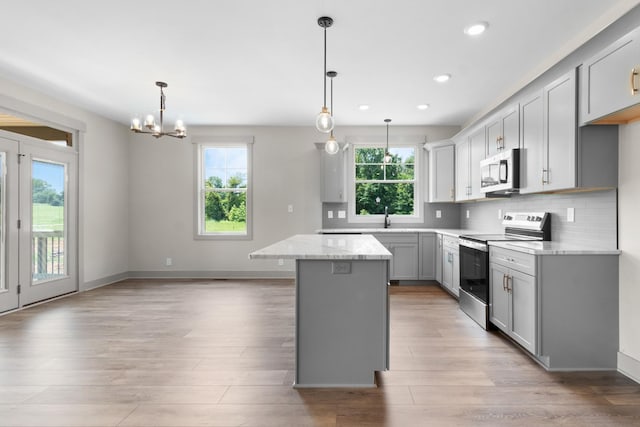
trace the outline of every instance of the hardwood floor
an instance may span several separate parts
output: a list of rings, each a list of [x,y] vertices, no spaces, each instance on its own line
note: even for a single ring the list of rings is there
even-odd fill
[[[366,425],[413,426],[623,426],[640,425],[640,385],[615,372],[548,373],[498,333],[483,331],[457,308],[457,303],[437,286],[391,287],[391,370],[377,374],[380,386],[374,389],[293,389],[294,349],[294,289],[292,281],[157,281],[131,280],[72,296],[0,317],[0,426],[362,426]]]

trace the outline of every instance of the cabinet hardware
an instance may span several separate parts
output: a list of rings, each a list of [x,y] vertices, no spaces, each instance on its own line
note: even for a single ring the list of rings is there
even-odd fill
[[[503,149],[504,149],[503,138],[502,136],[498,136],[496,140],[497,151],[498,150],[499,151]]]
[[[547,169],[543,169],[542,172],[542,184],[549,184],[549,176],[548,178],[549,170]],[[545,181],[545,172],[547,174],[547,178]]]
[[[506,277],[506,291],[510,293],[512,292],[512,287],[509,287],[509,280],[512,280],[513,277],[508,275]]]
[[[638,74],[638,72],[635,67],[631,69],[630,80],[631,95],[634,96],[638,91],[638,90],[635,86],[635,79]]]
[[[506,282],[507,277],[504,273],[503,276],[503,290],[505,291],[507,290],[507,286],[505,282]]]

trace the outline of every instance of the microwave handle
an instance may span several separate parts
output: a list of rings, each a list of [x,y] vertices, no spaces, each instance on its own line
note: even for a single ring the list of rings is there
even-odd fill
[[[502,160],[500,161],[499,172],[499,182],[502,183],[507,183],[508,181],[508,164],[507,160]]]

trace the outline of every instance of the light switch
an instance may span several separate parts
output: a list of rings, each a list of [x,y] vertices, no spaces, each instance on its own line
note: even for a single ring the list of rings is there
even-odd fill
[[[440,218],[442,217],[442,213],[441,210],[436,210],[436,218]]]
[[[470,210],[466,210],[466,218],[469,219],[470,217]]]
[[[498,209],[498,219],[503,219],[502,210],[503,209]]]
[[[329,219],[333,219],[333,212],[334,211],[330,210],[328,211],[327,212],[327,218]]]
[[[293,205],[288,205],[287,209],[288,213],[293,213],[294,210]]]
[[[567,208],[567,222],[575,222],[575,208]]]
[[[346,217],[346,211],[344,210],[338,210],[338,218],[341,219],[347,218]]]

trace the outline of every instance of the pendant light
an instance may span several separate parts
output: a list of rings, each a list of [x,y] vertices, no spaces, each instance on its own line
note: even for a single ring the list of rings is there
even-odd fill
[[[130,130],[136,133],[143,133],[150,134],[156,138],[159,138],[163,136],[169,136],[181,139],[186,137],[186,128],[182,120],[176,120],[173,131],[165,132],[163,128],[164,113],[166,108],[165,105],[165,101],[166,97],[164,93],[164,88],[168,87],[167,83],[158,80],[155,84],[160,88],[160,96],[159,123],[156,123],[153,114],[148,114],[145,118],[144,125],[138,117],[134,117],[131,121]]]
[[[333,133],[333,128],[330,132],[330,138],[326,141],[325,146],[325,150],[328,154],[333,155],[337,154],[339,150],[339,145],[336,140]],[[326,73],[330,80],[330,113],[333,118],[333,78],[337,76],[337,71],[330,71]]]
[[[391,163],[392,157],[389,151],[389,124],[391,121],[391,119],[383,119],[386,124],[386,148],[383,162],[386,164]]]
[[[320,132],[329,133],[333,129],[334,123],[333,119],[326,105],[326,81],[327,75],[326,56],[327,47],[326,38],[326,29],[332,26],[333,22],[333,19],[327,16],[318,18],[318,25],[324,29],[324,69],[323,73],[324,89],[324,98],[322,110],[318,115],[316,119],[316,127]]]

